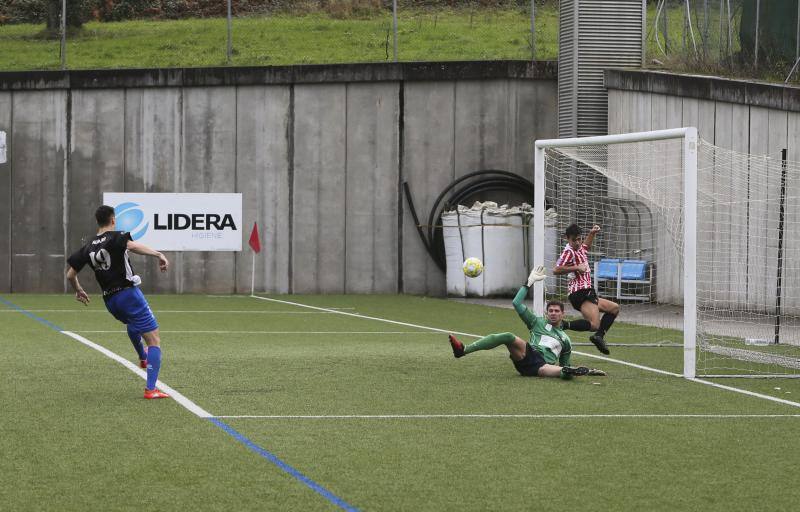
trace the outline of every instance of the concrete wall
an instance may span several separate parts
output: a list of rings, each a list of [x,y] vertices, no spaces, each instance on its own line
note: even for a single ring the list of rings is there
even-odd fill
[[[700,208],[698,227],[700,248],[709,257],[701,257],[698,279],[705,282],[706,289],[699,295],[702,302],[714,301],[717,307],[772,312],[775,302],[781,169],[780,164],[781,150],[787,147],[789,164],[786,185],[783,287],[783,311],[800,314],[800,163],[800,89],[768,84],[652,72],[615,70],[606,72],[606,83],[609,88],[609,134],[689,126],[697,126],[700,138],[714,145],[744,154],[714,171],[700,171],[701,186],[714,196],[715,204]],[[682,292],[678,259],[664,258],[659,267],[659,294],[661,299],[679,302]],[[744,159],[747,153],[772,157],[772,162]],[[662,234],[660,247],[670,244]],[[714,167],[711,156],[706,156],[707,163]]]
[[[532,140],[556,136],[556,78],[553,63],[491,62],[324,66],[191,70],[0,73],[0,129],[9,133],[9,163],[0,167],[0,208],[0,292],[62,292],[65,257],[95,232],[93,212],[105,192],[241,192],[243,196],[243,252],[171,253],[172,271],[162,276],[153,261],[133,256],[133,264],[149,292],[210,293],[250,292],[251,258],[247,243],[251,223],[258,221],[264,249],[256,259],[256,290],[281,293],[395,293],[444,294],[444,275],[425,252],[399,190],[407,179],[419,212],[426,216],[436,196],[455,178],[476,170],[501,169],[532,177]],[[90,291],[97,292],[93,277],[85,271],[81,279]]]

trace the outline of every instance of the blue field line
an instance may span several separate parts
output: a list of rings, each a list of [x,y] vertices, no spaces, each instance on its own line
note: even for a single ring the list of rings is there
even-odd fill
[[[274,454],[258,445],[246,437],[224,422],[216,418],[209,418],[209,420],[240,442],[252,451],[271,462],[278,467],[305,485],[325,498],[330,502],[344,510],[351,511],[358,511],[358,509],[350,505],[346,502],[306,476],[296,469],[283,461]]]
[[[352,506],[314,481],[309,478],[293,467],[283,461],[278,457],[272,453],[258,445],[222,421],[213,417],[208,419],[224,431],[243,444],[252,451],[271,462],[280,469],[322,496],[330,502],[344,510],[357,512],[359,509]],[[34,320],[60,333],[64,331],[61,327],[22,308],[0,296],[0,302],[16,310]]]
[[[7,300],[0,296],[0,301],[7,306],[19,311],[23,314],[36,321],[45,325],[50,328],[59,332],[62,332],[64,329],[55,324],[28,311]]]

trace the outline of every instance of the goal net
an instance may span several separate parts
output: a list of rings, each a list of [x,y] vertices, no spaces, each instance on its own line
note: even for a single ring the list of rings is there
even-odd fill
[[[800,164],[776,157],[737,153],[697,139],[695,128],[585,138],[537,141],[535,237],[543,241],[545,229],[557,230],[559,243],[541,248],[534,255],[535,265],[561,252],[566,244],[562,234],[568,225],[576,222],[585,236],[594,224],[602,227],[589,251],[592,282],[599,296],[622,305],[620,314],[605,338],[612,346],[630,344],[684,348],[684,375],[712,377],[800,376]],[[579,315],[568,303],[567,276],[561,276],[545,290],[546,297],[564,300],[570,314]],[[674,361],[681,356],[665,356]]]

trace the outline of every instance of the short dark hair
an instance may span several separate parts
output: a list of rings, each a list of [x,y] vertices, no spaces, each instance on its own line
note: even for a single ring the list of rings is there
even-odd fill
[[[556,300],[551,300],[546,303],[546,311],[551,306],[558,306],[563,313],[564,309],[564,303]]]
[[[568,239],[580,236],[581,234],[581,230],[579,226],[577,224],[573,223],[568,226],[565,231],[565,235]]]
[[[95,217],[99,227],[107,226],[110,222],[111,218],[115,216],[115,212],[114,208],[106,205],[100,205],[95,212]]]

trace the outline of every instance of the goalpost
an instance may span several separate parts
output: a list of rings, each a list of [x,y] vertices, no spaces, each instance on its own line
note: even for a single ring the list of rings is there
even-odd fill
[[[694,127],[683,128],[592,137],[535,141],[534,239],[538,241],[553,240],[545,231],[554,229],[560,242],[551,247],[539,242],[534,246],[533,265],[541,265],[564,249],[563,229],[576,222],[586,234],[595,223],[601,227],[589,253],[592,280],[600,296],[622,305],[617,324],[605,336],[614,351],[614,343],[682,348],[684,377],[800,377],[800,165],[778,158],[739,153],[700,140]],[[545,299],[565,300],[569,314],[578,315],[567,303],[566,275],[556,278],[556,286],[537,284],[534,290],[534,310],[541,315]]]

